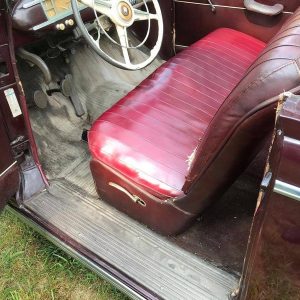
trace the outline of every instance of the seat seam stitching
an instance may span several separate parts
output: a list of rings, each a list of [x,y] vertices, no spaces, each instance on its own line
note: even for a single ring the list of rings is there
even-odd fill
[[[156,148],[164,152],[168,153],[181,160],[184,160],[185,158],[184,156],[180,156],[176,154],[170,152],[163,148],[159,147],[151,141],[143,137],[139,134],[135,132],[133,132],[128,129],[123,127],[119,124],[108,120],[96,120],[95,123],[98,124],[102,122],[106,122],[112,124],[125,130],[133,134],[138,138],[142,140],[147,142],[152,145]]]

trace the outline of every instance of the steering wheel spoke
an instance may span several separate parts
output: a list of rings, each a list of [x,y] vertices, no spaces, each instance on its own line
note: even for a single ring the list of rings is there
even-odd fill
[[[128,28],[118,25],[116,25],[116,27],[118,35],[122,49],[122,51],[126,66],[127,65],[131,65],[131,63],[128,50],[129,46],[128,40],[127,29]]]
[[[80,2],[89,7],[93,9],[97,12],[105,15],[109,17],[111,16],[111,10],[112,6],[111,1],[101,0],[79,0]]]
[[[145,11],[143,11],[139,9],[134,9],[134,20],[137,21],[151,20],[155,19],[153,20],[158,20],[158,15],[156,14],[149,13]]]

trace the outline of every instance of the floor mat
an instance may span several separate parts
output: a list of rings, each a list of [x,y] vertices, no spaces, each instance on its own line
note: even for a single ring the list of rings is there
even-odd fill
[[[86,154],[84,158],[81,158],[76,160],[58,176],[58,179],[63,179],[74,187],[72,188],[80,191],[83,194],[87,194],[92,197],[97,198],[98,198],[97,192],[96,191],[95,186],[89,166],[90,158],[88,154]]]
[[[38,68],[19,60],[18,66],[21,79],[26,83],[24,87],[30,114],[31,123],[38,148],[40,160],[48,179],[54,179],[61,175],[61,173],[79,158],[83,159],[88,152],[87,148],[87,144],[81,141],[82,131],[89,128],[92,122],[96,119],[104,112],[130,91],[140,82],[157,68],[164,61],[157,59],[145,69],[137,71],[128,71],[119,69],[107,63],[102,59],[92,50],[84,45],[76,46],[76,50],[68,58],[68,63],[64,61],[61,56],[53,59],[47,58],[46,63],[51,66],[53,81],[52,86],[58,83],[62,70],[69,69],[73,77],[73,85],[77,95],[84,108],[85,114],[81,117],[77,117],[70,99],[57,92],[48,97],[48,105],[46,109],[41,109],[33,105],[33,96],[35,90],[40,89],[45,92],[49,87],[43,81],[42,74]],[[108,49],[111,45],[103,43]],[[29,76],[35,80],[28,80]],[[110,51],[115,51],[112,47]]]
[[[59,94],[56,94],[49,98],[49,104],[46,112],[43,110],[33,107],[30,112],[31,123],[39,153],[40,160],[48,178],[51,179],[57,178],[61,172],[75,160],[79,157],[84,157],[87,152],[87,144],[81,141],[82,129],[88,126],[86,119],[76,117],[69,99],[64,97]]]

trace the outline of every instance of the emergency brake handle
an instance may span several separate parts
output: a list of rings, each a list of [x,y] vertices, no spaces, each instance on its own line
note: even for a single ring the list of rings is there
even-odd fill
[[[285,7],[281,4],[268,5],[262,4],[254,0],[244,0],[244,5],[247,10],[258,13],[270,16],[274,16],[278,15],[283,12],[284,8]]]

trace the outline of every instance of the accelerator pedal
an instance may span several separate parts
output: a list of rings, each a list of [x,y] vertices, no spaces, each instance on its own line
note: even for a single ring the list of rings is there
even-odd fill
[[[62,92],[64,96],[69,97],[74,107],[76,115],[79,117],[81,117],[85,112],[78,96],[75,91],[73,83],[73,79],[71,74],[67,74],[61,83],[61,92]]]

